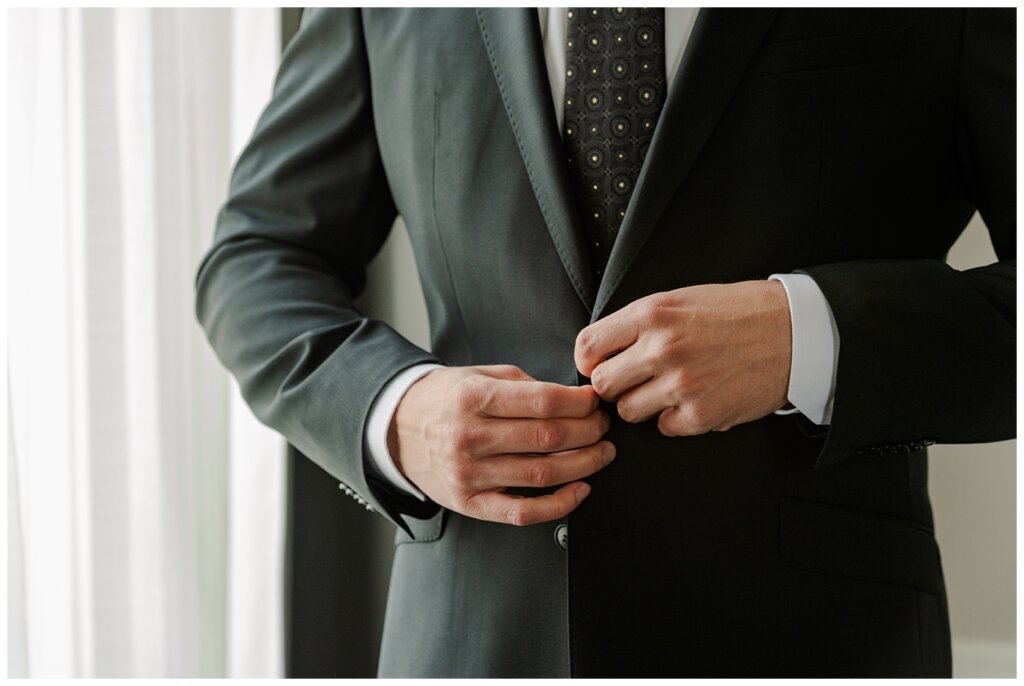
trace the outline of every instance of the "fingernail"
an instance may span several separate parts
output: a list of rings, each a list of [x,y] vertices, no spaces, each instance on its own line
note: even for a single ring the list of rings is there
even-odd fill
[[[582,483],[575,489],[574,494],[577,505],[590,494],[591,488],[588,484]]]
[[[606,442],[603,449],[603,459],[605,465],[609,464],[615,457],[617,452],[615,446],[611,442]]]

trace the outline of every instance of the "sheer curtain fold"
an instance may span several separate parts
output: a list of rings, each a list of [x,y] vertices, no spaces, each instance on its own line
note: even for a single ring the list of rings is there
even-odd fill
[[[283,671],[282,601],[284,489],[283,444],[253,419],[210,351],[192,315],[193,279],[199,258],[210,242],[215,214],[224,196],[231,163],[268,98],[279,53],[279,12],[273,9],[16,9],[9,13],[9,337],[8,539],[21,545],[8,560],[10,607],[20,609],[20,621],[8,620],[10,672],[36,676],[279,676]]]

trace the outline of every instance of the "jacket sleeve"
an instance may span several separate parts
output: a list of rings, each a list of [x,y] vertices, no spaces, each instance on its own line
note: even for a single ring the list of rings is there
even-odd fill
[[[817,466],[829,465],[856,454],[885,455],[916,451],[930,443],[970,443],[1012,439],[1015,435],[1015,283],[1016,277],[1015,124],[1015,10],[968,10],[965,15],[958,90],[957,135],[961,179],[967,194],[988,226],[999,262],[960,273],[939,260],[870,260],[820,266],[803,270],[818,282],[831,307],[841,339],[832,420]]]
[[[424,518],[438,509],[379,482],[363,468],[364,427],[371,404],[390,378],[409,366],[437,360],[381,322],[363,316],[352,304],[365,285],[366,267],[387,236],[396,214],[379,153],[372,115],[370,81],[358,9],[310,9],[304,12],[300,29],[283,54],[271,99],[233,170],[227,199],[217,217],[214,244],[201,262],[196,279],[196,315],[217,355],[238,381],[244,397],[257,417],[337,479],[345,490],[409,532],[399,513]]]

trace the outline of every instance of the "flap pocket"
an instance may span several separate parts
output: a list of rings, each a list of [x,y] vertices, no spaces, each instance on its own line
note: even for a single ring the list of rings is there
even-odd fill
[[[447,517],[448,509],[441,507],[435,515],[427,519],[420,519],[405,515],[400,515],[413,534],[414,538],[410,538],[400,527],[397,531],[394,544],[411,543],[425,543],[439,540],[443,533]]]
[[[783,563],[795,568],[870,581],[914,587],[934,594],[941,594],[943,585],[938,547],[933,533],[928,527],[911,521],[872,512],[786,497],[780,505],[780,556]]]
[[[905,58],[907,47],[906,30],[902,27],[875,31],[768,43],[764,45],[751,67],[749,76],[753,76],[852,66]]]

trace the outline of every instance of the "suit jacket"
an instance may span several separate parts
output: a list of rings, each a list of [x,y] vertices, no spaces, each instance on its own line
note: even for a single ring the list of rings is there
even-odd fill
[[[381,675],[948,676],[951,670],[947,603],[926,483],[928,443],[1004,440],[1015,436],[1015,83],[1014,10],[702,10],[670,91],[643,170],[602,279],[593,276],[561,153],[535,12],[527,9],[309,10],[282,61],[272,98],[236,166],[212,247],[197,275],[197,316],[257,415],[399,528],[380,667]],[[722,433],[667,439],[652,422],[610,428],[619,458],[590,479],[594,492],[569,518],[568,553],[555,542],[555,523],[518,528],[474,520],[401,495],[363,469],[363,432],[369,406],[389,378],[414,363],[516,364],[538,379],[577,385],[573,346],[581,328],[644,295],[697,284],[755,279],[798,269],[812,275],[829,301],[841,339],[832,424],[819,429],[796,417],[771,415]],[[351,305],[398,212],[408,227],[429,312],[433,348],[427,353]],[[960,273],[942,260],[977,207],[1001,261]]]

